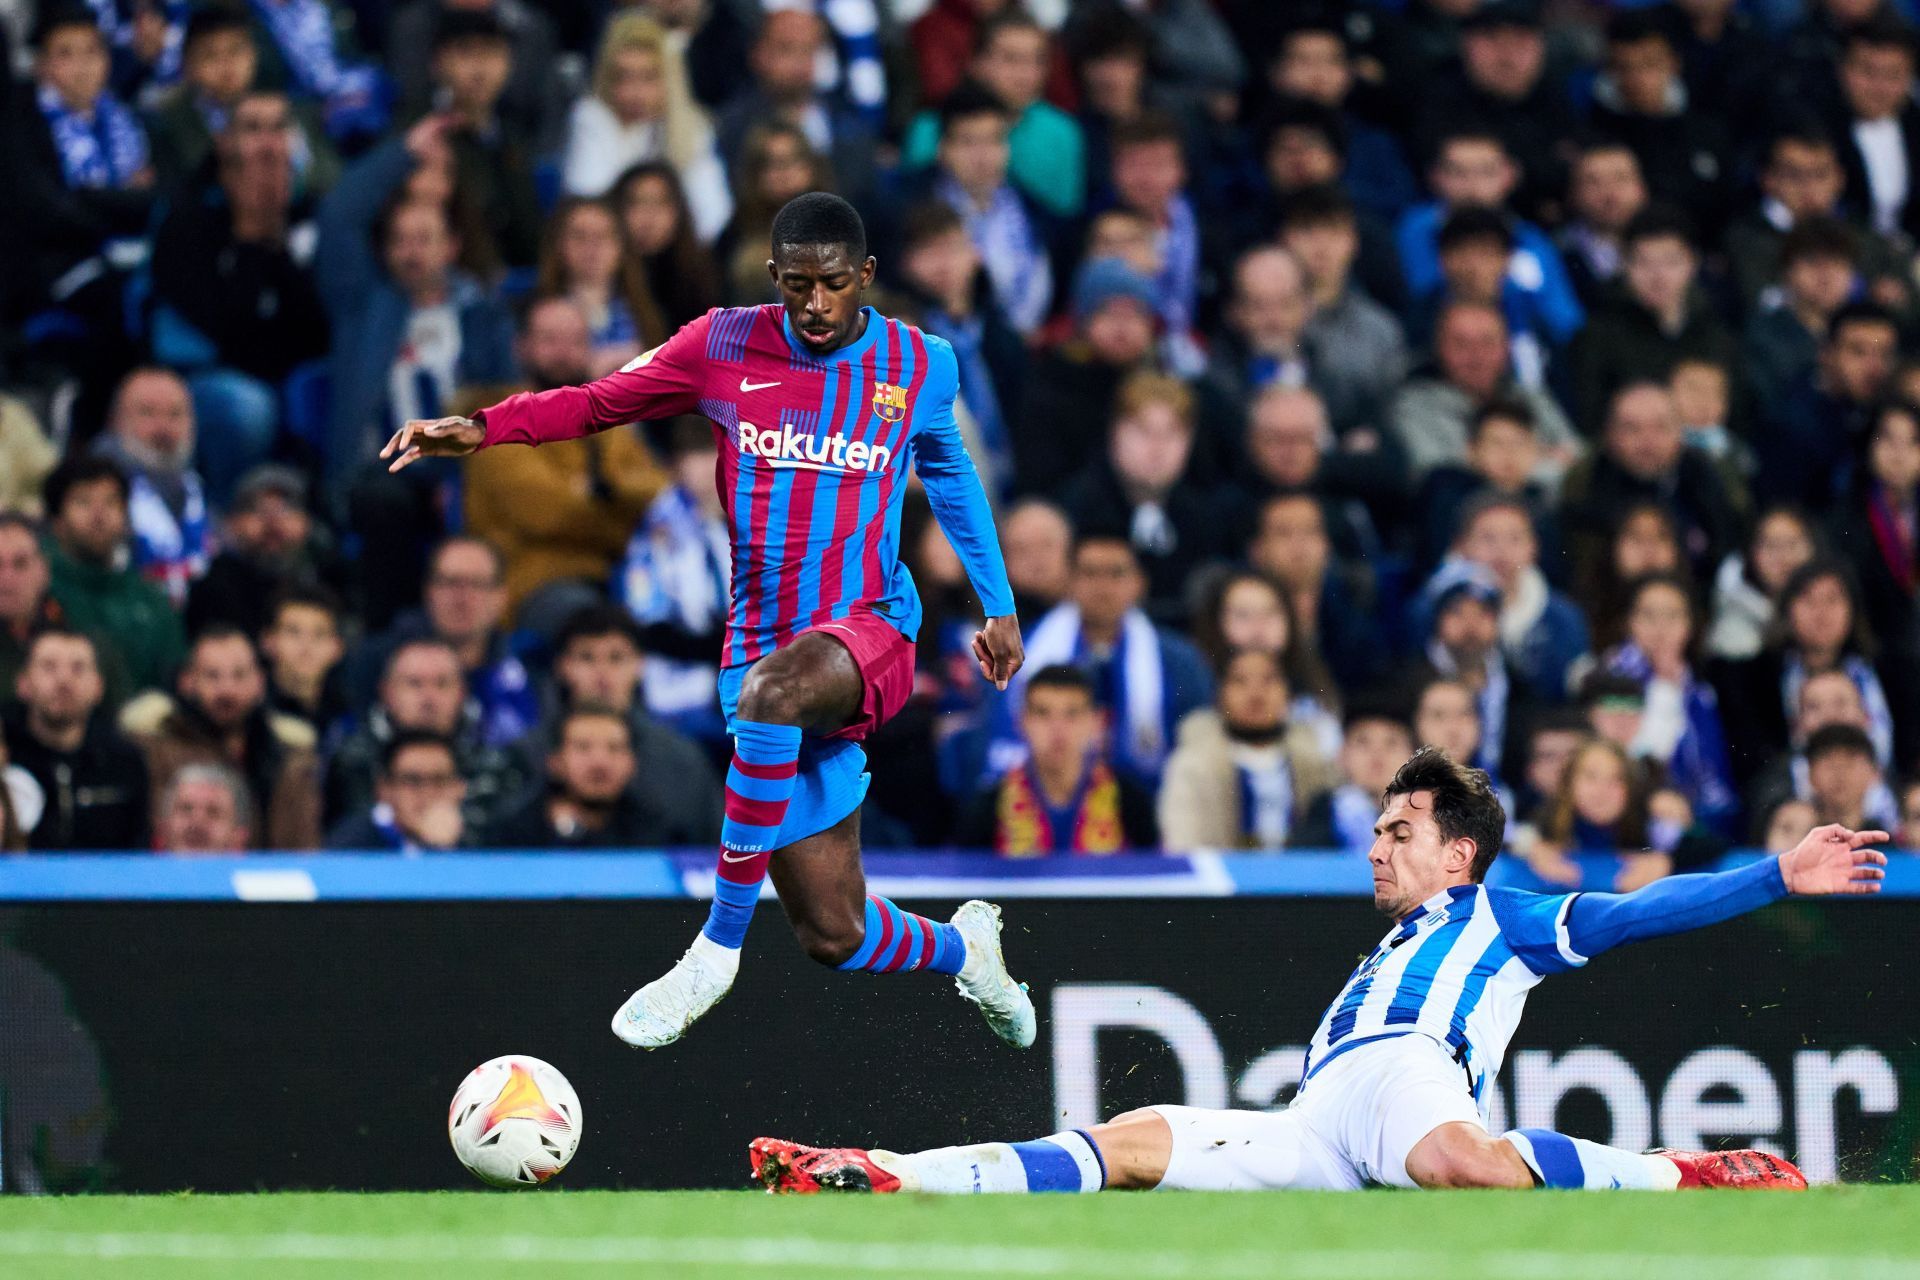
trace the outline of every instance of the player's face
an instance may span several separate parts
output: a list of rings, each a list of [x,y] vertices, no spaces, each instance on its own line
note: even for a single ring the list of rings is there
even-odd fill
[[[170,853],[223,853],[240,852],[246,847],[247,831],[239,822],[233,795],[227,788],[211,781],[197,780],[184,783],[177,787],[162,822],[159,846]]]
[[[859,338],[864,327],[861,298],[873,279],[876,263],[870,255],[856,264],[844,245],[777,245],[775,258],[768,265],[788,316],[789,325],[800,341],[817,354],[827,354]]]
[[[1369,852],[1376,908],[1397,919],[1448,886],[1468,883],[1474,847],[1470,840],[1444,841],[1432,813],[1432,792],[1420,791],[1390,797],[1374,827],[1375,840]]]

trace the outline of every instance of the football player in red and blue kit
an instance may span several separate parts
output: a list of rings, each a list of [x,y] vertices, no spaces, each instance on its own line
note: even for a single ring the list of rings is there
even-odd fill
[[[698,411],[713,422],[721,445],[717,482],[732,533],[731,605],[718,692],[734,739],[714,900],[704,930],[672,970],[633,995],[614,1016],[613,1029],[627,1043],[653,1049],[675,1041],[729,990],[762,881],[770,874],[799,942],[815,960],[842,969],[885,973],[921,969],[951,975],[1003,1040],[1024,1048],[1035,1040],[1035,1014],[1024,987],[1010,979],[1001,954],[999,908],[977,900],[961,906],[949,924],[927,920],[866,891],[859,855],[858,812],[868,781],[861,741],[901,708],[911,690],[921,606],[912,579],[899,558],[900,514],[911,464],[976,591],[987,619],[972,644],[983,675],[1003,690],[1024,661],[1022,643],[989,506],[953,417],[958,368],[948,343],[861,305],[876,268],[854,207],[830,193],[808,193],[786,204],[774,221],[769,266],[781,303],[712,310],[618,372],[584,386],[515,395],[473,417],[408,422],[383,448],[395,471],[423,457],[462,456],[484,447],[570,441],[614,425]]]

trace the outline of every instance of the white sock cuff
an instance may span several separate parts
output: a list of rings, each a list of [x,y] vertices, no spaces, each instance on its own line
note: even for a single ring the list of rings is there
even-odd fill
[[[1072,1156],[1080,1173],[1080,1189],[1082,1193],[1097,1192],[1104,1188],[1106,1179],[1104,1159],[1087,1135],[1077,1130],[1057,1133],[1042,1139],[1061,1148]]]

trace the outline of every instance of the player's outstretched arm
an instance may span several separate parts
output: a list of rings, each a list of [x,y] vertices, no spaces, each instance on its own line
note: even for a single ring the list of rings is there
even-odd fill
[[[410,420],[395,432],[379,453],[382,459],[390,459],[389,472],[397,472],[426,457],[462,457],[477,451],[484,444],[485,430],[484,425],[465,417],[446,417],[432,420]]]
[[[1885,877],[1886,853],[1870,846],[1886,842],[1891,838],[1886,831],[1852,831],[1836,823],[1814,829],[1792,849],[1779,857],[1781,876],[1788,892],[1797,896],[1822,896],[1838,894],[1869,894],[1878,892]]]
[[[1871,894],[1880,888],[1886,856],[1872,846],[1890,838],[1882,831],[1855,832],[1834,824],[1816,829],[1789,853],[1726,872],[1672,876],[1627,894],[1578,894],[1567,900],[1563,915],[1568,948],[1585,959],[1626,943],[1704,927],[1741,915],[1789,895]]]

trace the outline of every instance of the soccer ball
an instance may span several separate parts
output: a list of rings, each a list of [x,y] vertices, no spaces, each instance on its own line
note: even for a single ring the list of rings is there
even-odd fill
[[[542,1060],[524,1055],[505,1055],[492,1060],[471,1071],[456,1092],[449,1111],[448,1133],[457,1158],[480,1180],[495,1187],[512,1188],[540,1185],[561,1171],[573,1157],[581,1139],[582,1111],[575,1090],[558,1070]]]

